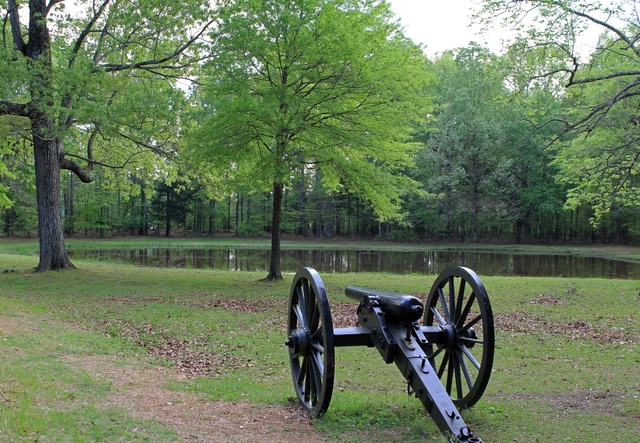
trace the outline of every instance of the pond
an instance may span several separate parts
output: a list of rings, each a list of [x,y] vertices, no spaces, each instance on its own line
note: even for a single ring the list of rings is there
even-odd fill
[[[417,250],[407,251],[331,249],[320,250],[282,249],[281,272],[295,272],[300,266],[311,266],[321,273],[384,272],[399,274],[411,273],[424,274],[438,274],[449,266],[460,265],[470,267],[482,276],[542,276],[555,277],[640,279],[640,263],[596,257],[488,252],[466,252],[458,250]],[[223,247],[203,249],[193,248],[167,248],[149,247],[136,249],[118,249],[68,250],[72,259],[90,259],[114,261],[142,266],[194,268],[219,270],[268,272],[270,251],[265,249],[227,248]]]

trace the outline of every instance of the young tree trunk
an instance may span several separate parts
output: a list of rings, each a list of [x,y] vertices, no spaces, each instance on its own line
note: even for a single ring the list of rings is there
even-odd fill
[[[249,195],[247,198],[247,205],[246,218],[246,222],[247,226],[250,226],[251,224],[251,198]]]
[[[284,187],[283,183],[274,183],[273,192],[272,228],[272,237],[271,252],[269,274],[263,281],[275,281],[283,279],[280,267],[280,253],[281,251],[280,246],[281,240],[280,231],[282,212],[283,189]]]
[[[213,236],[214,232],[214,222],[215,212],[214,214],[215,206],[215,201],[213,200],[209,200],[209,215],[208,234],[209,236]]]
[[[167,189],[167,193],[166,198],[167,196],[166,205],[166,231],[165,236],[170,238],[171,234],[171,228],[172,230],[171,221],[171,191]]]
[[[328,195],[325,201],[325,230],[324,234],[325,238],[333,238],[333,207],[332,196]]]
[[[234,235],[236,236],[240,235],[238,230],[240,221],[240,209],[241,201],[240,197],[236,194],[235,213],[235,224]]]
[[[35,272],[64,269],[71,269],[75,267],[68,257],[64,241],[60,194],[60,143],[56,138],[43,136],[44,134],[53,134],[52,125],[46,117],[32,118],[32,126],[35,166],[36,186],[36,197],[38,217],[38,227],[40,251],[40,260]]]
[[[478,243],[479,241],[479,228],[478,224],[479,202],[479,194],[478,187],[474,186],[473,198],[472,217],[472,228],[473,242]]]

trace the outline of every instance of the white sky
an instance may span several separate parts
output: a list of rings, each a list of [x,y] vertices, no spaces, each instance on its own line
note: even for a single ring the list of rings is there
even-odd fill
[[[471,21],[470,17],[478,1],[470,0],[388,0],[393,11],[400,20],[405,30],[405,34],[415,42],[423,44],[427,55],[432,56],[445,50],[467,46],[471,40],[488,47],[494,52],[499,52],[501,47],[501,38],[509,37],[507,32],[501,31],[499,36],[498,31],[483,35],[476,34],[480,26],[469,27]]]
[[[424,45],[427,56],[432,57],[446,50],[469,46],[469,41],[474,41],[486,47],[496,54],[501,53],[503,40],[512,40],[515,36],[515,32],[500,28],[492,29],[484,34],[479,34],[480,25],[469,26],[471,22],[471,14],[482,0],[388,0],[394,13],[400,20],[404,28],[405,34],[415,42]],[[592,52],[602,28],[593,26],[582,38],[581,43],[578,47],[581,54],[586,55]]]

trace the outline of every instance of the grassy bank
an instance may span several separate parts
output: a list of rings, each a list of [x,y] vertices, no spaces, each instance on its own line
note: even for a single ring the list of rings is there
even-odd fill
[[[33,242],[0,242],[0,248],[25,255],[0,254],[0,268],[23,272],[0,273],[0,442],[29,441],[65,442],[114,441],[201,441],[196,438],[185,440],[173,423],[136,410],[136,390],[104,377],[108,368],[114,373],[132,368],[163,368],[183,375],[164,380],[161,386],[183,402],[186,394],[198,399],[198,405],[248,404],[258,411],[268,407],[284,410],[291,407],[293,392],[284,341],[290,275],[283,282],[268,284],[257,282],[264,274],[136,267],[78,261],[79,270],[33,274],[37,259],[27,253]],[[640,358],[640,282],[625,280],[484,277],[496,318],[497,340],[495,371],[484,396],[477,406],[463,414],[470,427],[487,442],[549,442],[568,441],[601,442],[636,441],[640,416],[640,380],[637,369]],[[283,442],[296,427],[311,426],[310,435],[297,441],[357,442],[376,441],[403,442],[444,441],[417,399],[408,397],[401,375],[393,365],[385,365],[374,349],[340,348],[336,350],[336,385],[331,406],[326,415],[310,424],[301,412],[294,409],[280,428]],[[338,323],[355,321],[355,308],[343,294],[344,286],[352,284],[425,296],[434,277],[373,274],[322,275]],[[210,441],[244,441],[241,433],[232,438]],[[166,400],[164,407],[175,406],[176,400]]]

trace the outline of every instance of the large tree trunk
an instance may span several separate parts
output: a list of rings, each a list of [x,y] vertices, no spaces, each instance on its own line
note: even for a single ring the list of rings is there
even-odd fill
[[[33,61],[34,70],[30,86],[31,99],[29,116],[31,123],[31,133],[33,138],[36,184],[36,194],[40,251],[40,260],[36,271],[41,272],[51,270],[75,268],[68,257],[64,241],[60,193],[61,149],[62,141],[55,136],[54,123],[47,114],[53,103],[51,86],[53,82],[50,35],[46,26],[47,5],[45,0],[29,0],[29,23],[28,44],[24,42],[21,35],[17,8],[11,11],[13,37],[16,49]],[[11,2],[15,8],[15,2]]]
[[[281,260],[280,247],[281,237],[280,232],[282,213],[282,209],[283,191],[284,187],[283,183],[274,183],[273,192],[272,231],[272,237],[271,252],[269,274],[264,280],[267,281],[274,281],[283,279],[281,272],[280,265]]]
[[[68,257],[64,241],[60,194],[60,143],[56,138],[43,136],[45,134],[52,134],[51,123],[44,117],[32,119],[32,127],[35,163],[36,189],[40,254],[40,260],[36,272],[52,270],[75,268]]]

